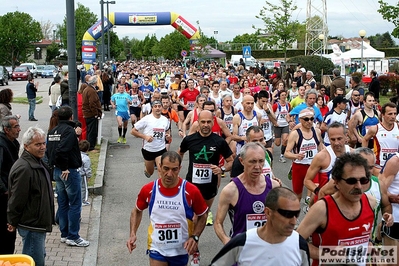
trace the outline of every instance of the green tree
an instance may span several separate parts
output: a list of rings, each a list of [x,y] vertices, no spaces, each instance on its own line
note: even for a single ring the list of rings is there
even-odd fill
[[[75,20],[76,46],[77,58],[81,58],[82,39],[84,34],[94,23],[98,21],[97,15],[91,12],[89,8],[86,7],[80,3],[78,3],[78,7],[75,11]],[[63,24],[59,26],[59,32],[63,46],[66,50],[67,44],[67,31],[66,27],[67,21],[66,15],[63,21]]]
[[[370,41],[370,45],[376,48],[387,48],[396,46],[394,41],[388,31],[387,33],[379,34],[379,33],[375,35],[371,36],[368,37],[369,41]]]
[[[254,33],[250,34],[246,33],[244,34],[235,36],[231,42],[232,43],[248,44],[252,44],[259,43],[261,42],[258,36],[260,34],[256,33]]]
[[[286,52],[288,47],[296,40],[298,27],[300,25],[297,20],[292,21],[292,13],[298,8],[293,2],[293,0],[280,0],[280,5],[275,5],[267,0],[265,5],[260,11],[259,15],[254,16],[264,22],[264,28],[256,28],[254,25],[253,28],[258,30],[260,34],[268,36],[262,40],[270,47],[277,45],[282,48],[286,60]]]
[[[180,57],[181,50],[185,50],[189,51],[189,47],[190,48],[188,39],[177,30],[175,30],[171,33],[166,35],[162,38],[160,40],[156,47],[159,56],[162,56],[167,59],[176,59]]]
[[[40,41],[43,37],[39,22],[35,21],[29,14],[17,11],[15,12],[10,12],[0,17],[0,48],[0,61],[5,64],[15,66],[17,61],[26,61],[29,56],[35,51],[32,43]]]
[[[379,0],[378,3],[380,4],[380,8],[377,11],[382,15],[384,19],[394,24],[395,27],[391,33],[393,37],[399,38],[399,6],[398,4],[394,5],[389,5],[385,2],[383,0]]]
[[[47,48],[46,58],[46,62],[50,62],[58,56],[60,55],[59,48],[60,50],[60,48],[59,44],[52,42],[52,44],[48,46],[47,46],[46,50]]]

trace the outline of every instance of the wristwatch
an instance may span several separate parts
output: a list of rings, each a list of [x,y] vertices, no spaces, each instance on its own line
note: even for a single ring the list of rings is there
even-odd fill
[[[194,239],[197,244],[199,240],[199,236],[195,235],[193,235],[190,237]]]
[[[226,170],[227,169],[223,166],[221,167],[220,168],[222,172],[222,174],[224,174]]]

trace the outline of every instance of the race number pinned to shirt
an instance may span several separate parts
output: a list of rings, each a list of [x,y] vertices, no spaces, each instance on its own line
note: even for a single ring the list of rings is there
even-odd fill
[[[263,226],[266,222],[266,218],[265,214],[247,214],[246,217],[246,226],[247,230],[254,228],[257,228]]]
[[[187,104],[187,110],[193,110],[195,106],[195,101],[188,101]]]
[[[153,138],[160,139],[164,138],[164,134],[165,130],[164,128],[154,128],[153,131]]]
[[[154,227],[155,235],[154,242],[158,245],[162,245],[164,249],[173,248],[179,248],[183,245],[182,236],[182,231],[181,224],[179,223],[173,223],[169,224],[155,224],[155,229]]]
[[[192,182],[198,184],[204,184],[211,183],[212,177],[212,173],[211,164],[205,164],[193,163],[193,169],[192,178]]]

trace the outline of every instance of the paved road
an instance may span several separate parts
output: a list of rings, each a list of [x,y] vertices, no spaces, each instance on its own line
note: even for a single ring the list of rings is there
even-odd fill
[[[110,265],[148,265],[148,257],[145,253],[146,249],[147,227],[149,223],[148,212],[145,212],[138,234],[138,244],[136,250],[130,255],[126,247],[126,242],[129,236],[129,219],[131,210],[134,206],[136,197],[141,187],[148,182],[155,179],[155,175],[149,180],[143,175],[144,165],[140,150],[143,142],[127,133],[127,145],[115,144],[118,136],[114,112],[106,112],[103,122],[103,137],[109,139],[109,145],[106,162],[101,213],[100,217],[91,216],[89,224],[94,223],[93,219],[100,219],[100,230],[99,239],[88,239],[98,241],[97,265],[101,266]],[[38,95],[44,96],[45,100],[42,104],[37,105],[36,116],[40,121],[34,122],[28,121],[28,105],[12,104],[14,114],[21,114],[21,120],[22,132],[32,125],[38,125],[44,129],[47,129],[51,112],[48,106],[48,89],[51,79],[43,79],[39,78],[35,80],[40,82]],[[212,227],[206,227],[200,239],[201,265],[207,265],[222,246]],[[281,163],[275,160],[273,170],[276,176],[282,180],[285,186],[291,187],[291,182],[286,178],[290,163]],[[9,86],[14,92],[14,96],[19,97],[25,96],[26,81],[10,81]],[[173,141],[170,150],[177,150],[181,140],[177,133],[175,125],[173,129]],[[185,155],[181,176],[185,177],[188,165],[188,154]],[[221,190],[229,181],[228,175],[221,182]],[[218,198],[216,198],[212,210],[215,216]],[[226,233],[230,228],[230,222],[226,219],[225,226]],[[277,159],[280,152],[275,149],[274,155]]]

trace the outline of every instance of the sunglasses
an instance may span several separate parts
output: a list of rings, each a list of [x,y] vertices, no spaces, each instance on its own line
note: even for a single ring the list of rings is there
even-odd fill
[[[309,117],[311,118],[306,117],[304,118],[300,118],[307,122],[312,121],[314,121],[314,117]]]
[[[301,210],[291,211],[293,210],[286,210],[278,208],[277,211],[279,214],[286,218],[290,219],[294,217],[298,218],[300,214]]]
[[[212,112],[216,111],[213,109],[211,110],[207,110],[211,112]]]
[[[359,179],[352,177],[350,178],[346,178],[348,179],[340,178],[343,180],[348,184],[351,185],[357,184],[355,183],[360,182],[360,184],[365,185],[363,184],[368,184],[370,181],[370,179],[366,177],[363,177]]]
[[[356,97],[360,96],[360,94],[353,94],[354,97]]]

